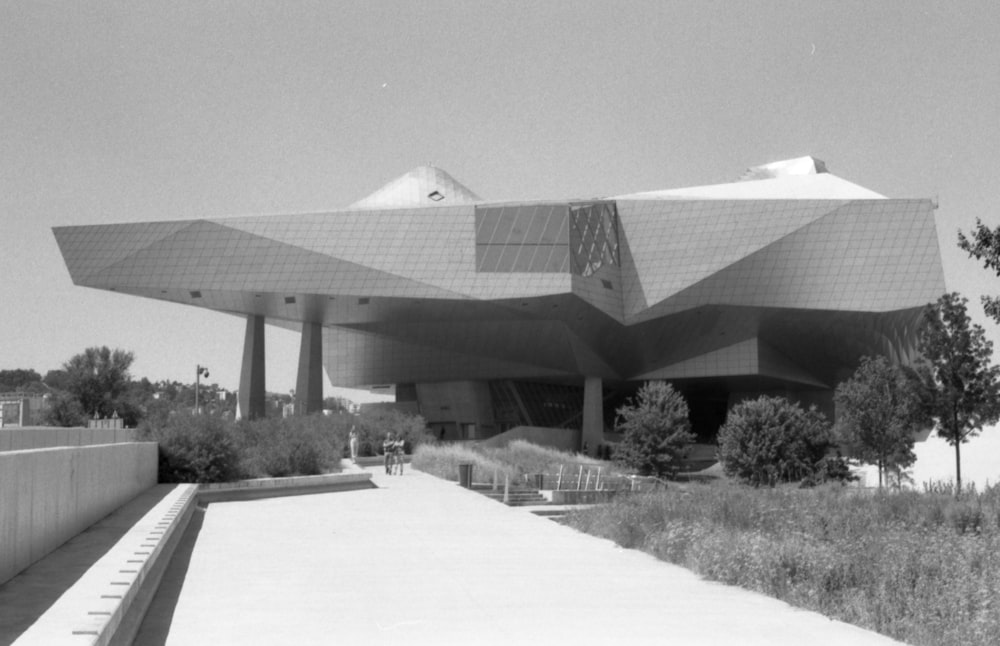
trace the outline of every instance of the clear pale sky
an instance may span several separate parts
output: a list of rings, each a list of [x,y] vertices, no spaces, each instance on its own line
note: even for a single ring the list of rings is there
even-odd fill
[[[43,374],[90,345],[120,347],[135,352],[134,376],[192,382],[197,363],[211,368],[211,381],[232,389],[238,385],[244,321],[225,314],[73,286],[51,233],[52,226],[322,211],[344,207],[419,164],[434,163],[487,199],[592,197],[733,180],[748,166],[810,154],[825,161],[832,173],[892,197],[936,197],[948,286],[969,295],[975,313],[982,290],[1000,292],[1000,282],[954,248],[955,233],[981,220],[1000,225],[1000,46],[1000,6],[995,2],[438,2],[197,2],[3,2],[0,13],[0,369],[31,368]],[[283,393],[294,387],[298,335],[268,327],[267,389]]]

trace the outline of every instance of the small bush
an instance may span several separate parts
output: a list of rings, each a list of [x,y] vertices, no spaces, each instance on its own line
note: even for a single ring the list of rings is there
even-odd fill
[[[241,476],[239,452],[231,424],[218,417],[192,414],[184,412],[170,416],[161,426],[145,425],[140,428],[140,436],[150,441],[156,441],[159,445],[159,459],[158,480],[163,483],[211,483],[238,480]]]
[[[720,447],[719,454],[725,473],[755,486],[766,485],[773,486],[780,482],[796,481],[816,476],[825,455],[831,446],[830,428],[824,416],[813,407],[806,411],[797,405],[781,398],[763,396],[755,400],[748,400],[736,405],[729,413],[726,423],[720,429],[718,439]]]

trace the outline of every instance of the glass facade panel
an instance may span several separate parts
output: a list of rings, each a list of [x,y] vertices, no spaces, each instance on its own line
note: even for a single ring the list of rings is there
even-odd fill
[[[537,208],[522,208],[517,209],[511,233],[507,241],[508,244],[519,244],[536,242],[527,236],[532,223],[536,218]]]
[[[568,209],[556,209],[554,207],[547,218],[545,231],[541,237],[543,241],[554,243],[568,239]]]
[[[500,219],[500,209],[484,209],[477,211],[476,226],[476,238],[478,244],[480,242],[487,243],[491,241],[496,230]]]
[[[509,272],[516,271],[514,268],[521,245],[505,245],[502,249],[501,256],[496,271],[501,272]]]
[[[551,206],[542,206],[536,210],[535,216],[532,221],[526,233],[525,238],[526,242],[543,243],[553,243],[556,239],[546,239],[545,234],[549,220],[551,219],[552,211]]]
[[[589,276],[605,265],[619,266],[618,219],[615,203],[596,203],[584,205],[575,205],[570,208],[570,245],[573,251],[573,273],[584,276]]]
[[[516,216],[516,211],[510,208],[502,207],[498,209],[497,218],[497,226],[490,238],[481,241],[490,244],[496,244],[503,245],[508,243]]]
[[[489,272],[566,273],[569,269],[569,230],[568,226],[569,206],[564,204],[532,205],[476,208],[476,246],[477,272]]]
[[[529,272],[533,271],[532,264],[532,260],[537,249],[537,245],[519,245],[515,247],[508,247],[508,249],[516,249],[516,257],[510,271],[515,272]]]
[[[503,246],[483,245],[477,245],[477,271],[482,272],[496,272],[499,265],[500,255],[504,248]]]

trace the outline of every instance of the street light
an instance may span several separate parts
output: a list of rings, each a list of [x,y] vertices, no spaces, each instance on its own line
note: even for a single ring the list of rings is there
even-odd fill
[[[209,376],[208,368],[198,365],[196,367],[196,379],[195,402],[195,406],[194,410],[195,414],[200,414],[199,402],[200,388],[200,378],[203,374],[207,379]]]

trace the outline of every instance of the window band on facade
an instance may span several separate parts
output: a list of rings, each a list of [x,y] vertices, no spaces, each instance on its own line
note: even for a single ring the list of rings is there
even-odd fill
[[[477,207],[475,215],[476,239],[476,271],[482,273],[570,273],[583,276],[591,276],[603,266],[619,266],[618,214],[615,202],[596,202],[583,204],[547,204]]]

